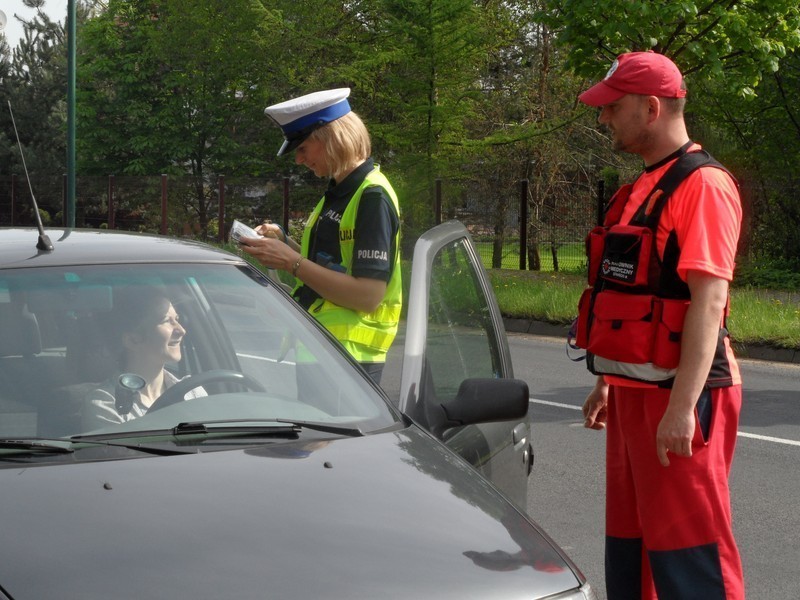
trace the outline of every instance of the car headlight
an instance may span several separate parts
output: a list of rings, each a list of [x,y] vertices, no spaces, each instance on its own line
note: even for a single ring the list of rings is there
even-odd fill
[[[569,592],[548,597],[547,600],[596,600],[596,597],[589,583],[585,583],[581,588]]]

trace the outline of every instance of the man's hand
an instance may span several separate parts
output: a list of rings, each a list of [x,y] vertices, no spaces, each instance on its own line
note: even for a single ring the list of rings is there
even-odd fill
[[[692,457],[692,441],[696,426],[696,421],[693,410],[685,411],[676,410],[669,406],[659,424],[656,436],[656,449],[660,463],[665,467],[671,465],[666,453],[670,452],[679,456]]]
[[[657,430],[656,449],[659,460],[664,467],[669,465],[668,452],[685,457],[692,457],[691,443],[697,426],[694,408],[702,392],[713,361],[721,320],[728,298],[728,282],[724,279],[691,269],[687,274],[687,283],[690,289],[691,301],[685,318],[681,344],[681,356],[667,408]]]
[[[602,430],[606,427],[607,414],[608,386],[604,381],[602,377],[598,377],[597,381],[594,387],[583,404],[582,411],[585,419],[583,427],[598,430]]]

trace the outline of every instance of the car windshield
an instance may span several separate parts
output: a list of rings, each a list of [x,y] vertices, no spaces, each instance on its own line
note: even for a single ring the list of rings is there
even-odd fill
[[[185,423],[235,423],[286,426],[286,421],[347,426],[365,433],[393,425],[398,418],[377,388],[278,286],[255,270],[240,264],[122,264],[0,270],[0,440],[52,439],[73,436],[171,430]]]

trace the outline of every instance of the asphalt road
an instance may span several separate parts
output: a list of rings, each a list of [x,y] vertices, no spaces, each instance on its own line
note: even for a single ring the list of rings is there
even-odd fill
[[[516,376],[527,381],[531,392],[531,415],[535,463],[530,483],[528,512],[569,554],[591,582],[600,600],[605,600],[603,566],[604,526],[604,467],[605,433],[583,429],[580,408],[594,380],[582,362],[574,363],[567,358],[563,340],[519,334],[508,334]],[[747,595],[750,599],[800,599],[800,579],[794,574],[800,562],[800,385],[800,366],[743,359],[740,364],[744,380],[744,401],[731,480],[734,527],[744,566]]]

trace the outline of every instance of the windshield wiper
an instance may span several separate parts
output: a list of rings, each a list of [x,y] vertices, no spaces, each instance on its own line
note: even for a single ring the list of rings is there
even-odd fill
[[[69,454],[75,451],[70,447],[42,440],[14,440],[6,439],[0,441],[0,450],[17,450],[31,453],[54,454]]]
[[[241,419],[186,422],[178,424],[172,431],[174,435],[201,434],[222,432],[229,433],[248,433],[257,432],[269,435],[298,435],[302,429],[307,429],[351,437],[358,437],[366,435],[359,428],[343,426],[327,423],[276,418],[274,419]],[[285,424],[285,426],[263,425],[270,422]],[[252,426],[256,423],[261,424],[257,427]],[[223,428],[219,425],[228,425]],[[208,426],[213,426],[210,430]]]
[[[160,456],[167,456],[194,453],[183,450],[178,450],[174,448],[170,448],[138,444],[131,444],[117,443],[101,439],[89,439],[94,436],[88,435],[76,435],[69,438],[70,444],[84,444],[89,445],[122,448]],[[74,449],[68,449],[68,451],[73,453]]]

